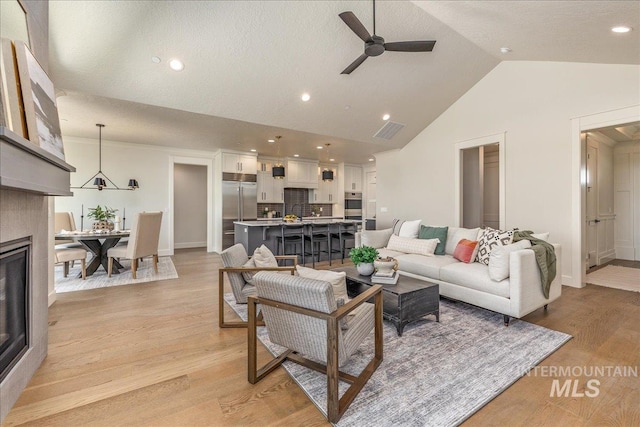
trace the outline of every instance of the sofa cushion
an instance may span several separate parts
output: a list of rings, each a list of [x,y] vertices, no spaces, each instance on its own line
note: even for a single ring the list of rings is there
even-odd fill
[[[440,270],[440,280],[472,289],[503,297],[508,298],[510,297],[509,291],[510,283],[508,278],[497,283],[489,278],[488,267],[483,264],[473,262],[469,264],[461,263],[456,263],[444,266]]]
[[[389,228],[390,229],[376,230],[363,230],[360,235],[360,246],[369,246],[378,249],[382,248],[386,246],[388,242],[390,237],[393,233],[393,229]]]
[[[445,255],[445,247],[447,239],[448,227],[436,227],[420,225],[420,230],[418,236],[419,239],[431,239],[436,238],[440,241],[437,246],[435,252],[436,255]]]
[[[445,254],[449,255],[453,255],[454,252],[457,245],[460,240],[465,239],[472,241],[478,240],[478,236],[481,229],[479,228],[475,228],[471,229],[454,227],[448,227],[447,240],[445,246]]]
[[[433,255],[439,241],[438,239],[421,239],[404,237],[392,235],[389,240],[387,248],[392,250],[407,253],[412,253],[429,256]]]
[[[503,231],[494,229],[490,227],[486,227],[483,231],[481,236],[479,239],[479,246],[476,261],[489,266],[489,259],[491,251],[497,246],[502,246],[512,244],[513,238],[514,230]]]
[[[500,281],[510,276],[510,254],[515,251],[530,248],[531,244],[529,240],[521,240],[510,245],[496,246],[491,252],[489,262],[489,275],[492,280],[496,281]]]
[[[440,280],[440,269],[444,266],[460,262],[448,255],[438,256],[426,256],[415,254],[402,254],[396,258],[398,261],[398,269],[403,272],[411,273],[433,279]]]

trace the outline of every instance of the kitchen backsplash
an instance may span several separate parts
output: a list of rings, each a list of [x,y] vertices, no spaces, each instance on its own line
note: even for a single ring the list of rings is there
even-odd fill
[[[332,204],[311,204],[308,202],[309,198],[309,190],[307,189],[285,188],[284,195],[285,203],[258,203],[257,208],[257,217],[263,217],[265,208],[271,211],[279,212],[281,216],[292,213],[298,216],[308,217],[312,215],[312,207],[315,206],[319,209],[322,208],[321,216],[332,216]],[[282,211],[286,205],[286,212]]]

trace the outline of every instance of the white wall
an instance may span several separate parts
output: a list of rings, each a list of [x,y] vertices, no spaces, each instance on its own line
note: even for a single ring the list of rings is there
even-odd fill
[[[390,225],[394,217],[411,219],[418,218],[429,224],[453,224],[455,200],[454,143],[493,134],[505,132],[506,202],[505,224],[507,228],[531,229],[539,232],[550,231],[553,242],[559,242],[563,247],[562,269],[563,283],[572,283],[572,252],[581,248],[572,248],[572,136],[571,119],[578,117],[640,104],[640,67],[632,65],[618,65],[519,61],[501,63],[464,95],[402,150],[376,154],[378,177],[378,229]]]
[[[184,164],[174,164],[174,248],[191,248],[207,246],[207,166]]]
[[[140,189],[133,191],[119,191],[88,189],[72,189],[74,197],[56,197],[55,211],[72,211],[76,220],[76,226],[80,229],[81,208],[84,204],[84,228],[90,228],[92,220],[87,218],[88,208],[94,207],[98,204],[118,209],[117,214],[122,218],[126,212],[126,228],[131,228],[138,212],[145,211],[164,211],[159,246],[159,255],[173,255],[169,235],[173,218],[169,209],[170,205],[169,198],[169,172],[173,168],[172,156],[185,156],[209,159],[214,159],[216,153],[210,152],[151,146],[131,143],[106,141],[102,140],[102,171],[121,188],[126,188],[129,178],[135,178],[139,181]],[[66,161],[76,167],[77,171],[71,174],[71,186],[80,186],[98,171],[98,140],[66,137],[64,139]]]

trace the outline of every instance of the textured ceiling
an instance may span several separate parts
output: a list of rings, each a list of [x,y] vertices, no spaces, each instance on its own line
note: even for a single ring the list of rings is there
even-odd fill
[[[58,99],[64,136],[95,137],[95,122],[105,122],[117,140],[203,149],[228,148],[238,149],[257,148],[261,154],[276,154],[266,140],[276,134],[284,134],[283,144],[289,152],[302,151],[317,159],[316,144],[332,142],[339,161],[360,162],[372,153],[403,147],[503,59],[570,61],[613,63],[640,63],[640,7],[638,2],[578,1],[540,2],[512,1],[486,2],[436,2],[376,1],[376,32],[388,41],[436,39],[437,43],[433,53],[388,53],[369,59],[350,76],[339,73],[362,52],[363,44],[338,17],[339,13],[351,9],[372,32],[372,3],[365,1],[227,1],[205,2],[181,1],[146,2],[138,1],[50,1],[50,71],[57,88],[67,94]],[[406,126],[391,142],[372,137],[384,124],[380,116],[385,113]],[[625,22],[637,30],[627,35],[611,35],[609,27]],[[183,60],[186,68],[181,72],[170,71],[166,63],[173,57]],[[514,50],[507,57],[497,52],[505,44]],[[307,104],[300,101],[303,91],[313,96]],[[151,61],[152,55],[163,59],[159,65]]]

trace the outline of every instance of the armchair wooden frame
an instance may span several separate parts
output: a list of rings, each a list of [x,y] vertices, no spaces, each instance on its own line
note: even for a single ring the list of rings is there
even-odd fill
[[[383,348],[382,311],[383,305],[382,286],[375,285],[332,313],[325,313],[268,299],[249,296],[248,301],[248,382],[255,384],[282,364],[286,359],[327,375],[327,418],[332,423],[338,422],[351,403],[381,363],[383,359]],[[327,324],[327,365],[322,364],[303,357],[293,350],[288,350],[275,358],[258,370],[257,365],[257,333],[258,319],[256,315],[257,311],[257,304],[272,306],[281,309],[325,320]],[[338,364],[339,357],[338,342],[340,320],[357,307],[373,297],[374,299],[375,313],[374,336],[375,349],[373,358],[357,377],[340,371]],[[340,399],[339,395],[339,379],[351,384]]]
[[[219,269],[219,293],[218,297],[219,325],[220,328],[245,328],[248,326],[248,322],[242,321],[233,321],[231,322],[225,321],[224,314],[224,272],[238,273],[247,272],[270,271],[290,271],[292,276],[295,274],[297,263],[297,255],[282,255],[280,256],[275,256],[276,260],[292,260],[294,265],[278,267],[223,267]]]

